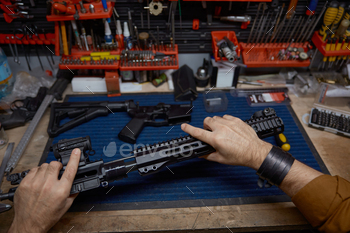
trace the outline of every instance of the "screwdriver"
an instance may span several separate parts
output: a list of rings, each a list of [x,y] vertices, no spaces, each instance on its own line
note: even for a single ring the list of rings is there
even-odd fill
[[[341,36],[338,40],[338,42],[336,46],[336,51],[339,51],[341,49],[343,42],[343,40]],[[333,63],[335,61],[337,57],[335,56],[332,57]],[[338,56],[338,60],[342,57]],[[335,63],[338,64],[338,61]]]
[[[338,43],[337,48],[337,50],[343,49],[345,44],[345,47],[347,43],[346,42],[346,37],[343,37],[341,36]],[[340,60],[341,60],[342,56],[338,56],[337,59],[336,65],[338,65]],[[339,43],[340,42],[342,43]]]
[[[330,51],[335,51],[336,47],[336,43],[337,39],[335,38],[330,39],[332,40],[331,44]],[[335,56],[333,56],[329,58],[329,62],[328,69],[332,67],[333,63],[335,60]]]
[[[344,19],[350,20],[350,9],[348,9],[347,13],[346,11],[344,15]]]
[[[350,36],[346,38],[346,42],[344,43],[342,48],[343,50],[348,49],[348,45],[350,42]],[[347,58],[347,56],[343,56],[343,60],[341,62],[340,67],[341,67]]]
[[[279,133],[281,134],[275,135],[276,144],[280,147],[281,147],[282,150],[287,152],[288,151],[291,149],[290,143],[289,142],[285,135],[283,133]]]
[[[328,51],[330,50],[330,47],[331,39],[329,35],[326,40],[326,45],[325,50]],[[327,58],[329,57],[325,56],[323,58],[322,66],[322,70],[323,70],[327,61]],[[321,64],[320,62],[320,65],[318,69],[319,70],[320,70]]]
[[[291,0],[289,5],[288,8],[287,12],[286,19],[290,19],[292,16],[292,15],[296,9],[296,6],[298,2],[298,0]]]
[[[350,21],[347,19],[343,19],[340,24],[336,32],[336,36],[338,37],[342,37],[346,35],[346,31],[350,24]]]
[[[66,31],[65,22],[63,21],[59,22],[61,23],[61,33],[62,37],[63,51],[64,55],[69,55],[68,49],[67,38]]]
[[[311,1],[307,9],[306,14],[306,15],[310,16],[308,15],[313,15],[315,12],[318,2],[318,0],[311,0]]]
[[[338,7],[339,3],[336,1],[332,1],[326,11],[324,17],[322,26],[320,30],[319,31],[319,35],[323,37],[323,40],[325,40],[327,36],[326,30],[330,29],[330,28],[337,15],[338,11]]]
[[[336,17],[333,22],[331,28],[331,30],[332,32],[336,30],[338,27],[344,15],[345,11],[344,6],[345,8],[345,3],[343,2],[339,4],[338,11]]]

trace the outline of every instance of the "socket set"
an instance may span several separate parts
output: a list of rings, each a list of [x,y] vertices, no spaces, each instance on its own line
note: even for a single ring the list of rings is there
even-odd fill
[[[345,114],[324,109],[322,109],[312,108],[311,112],[311,116],[309,118],[309,126],[315,128],[333,133],[339,135],[343,136],[350,137],[350,114]]]

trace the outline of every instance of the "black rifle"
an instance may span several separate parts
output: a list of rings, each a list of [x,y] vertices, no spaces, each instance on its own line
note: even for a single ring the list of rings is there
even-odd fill
[[[25,125],[26,122],[32,120],[36,112],[40,106],[43,100],[46,95],[48,89],[45,87],[40,87],[39,89],[36,97],[27,97],[24,99],[19,100],[15,100],[11,105],[12,114],[2,115],[0,115],[0,121],[1,125],[5,130],[14,128]],[[19,102],[23,103],[19,105],[18,104]]]
[[[166,126],[191,122],[191,114],[192,104],[173,105],[160,103],[155,106],[140,106],[132,101],[134,100],[128,100],[121,102],[111,102],[107,101],[95,102],[75,102],[55,103],[51,105],[51,114],[47,132],[51,137],[55,137],[66,131],[100,116],[106,116],[111,113],[118,112],[127,112],[132,119],[120,132],[118,135],[119,139],[125,142],[136,144],[136,139],[145,126],[156,126],[154,127]],[[60,126],[60,121],[68,117],[73,119]],[[165,119],[162,121],[156,121],[156,119]]]
[[[89,136],[78,138],[61,140],[52,146],[55,158],[64,165],[59,176],[63,174],[70,157],[71,153],[74,148],[79,148],[82,152],[77,173],[71,189],[71,194],[82,192],[100,187],[107,187],[109,182],[127,177],[128,172],[137,170],[141,176],[155,173],[168,165],[209,154],[215,151],[213,147],[201,141],[190,136],[187,136],[139,148],[133,151],[133,156],[105,163],[101,160],[90,162],[89,155],[94,154],[91,144]],[[265,110],[257,112],[249,119],[244,122],[252,127],[260,138],[264,138],[282,133],[284,129],[284,125],[282,119],[278,117],[273,108],[266,108]],[[23,172],[9,175],[7,179],[13,185],[19,184],[29,170]],[[8,199],[12,199],[17,186],[10,189],[8,193],[0,195],[0,200]]]

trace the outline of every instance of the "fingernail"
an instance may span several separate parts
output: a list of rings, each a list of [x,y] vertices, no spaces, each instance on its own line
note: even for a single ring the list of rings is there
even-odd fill
[[[74,154],[76,155],[80,154],[80,149],[79,148],[75,148],[73,151]]]
[[[184,130],[185,126],[185,124],[181,124],[181,129]]]

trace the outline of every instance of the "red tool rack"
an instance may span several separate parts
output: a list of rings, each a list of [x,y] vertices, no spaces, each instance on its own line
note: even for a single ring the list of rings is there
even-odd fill
[[[38,34],[38,36],[32,35],[32,38],[22,36],[24,35],[22,34],[0,34],[0,44],[13,44],[36,45],[34,44],[42,45],[46,45],[55,44],[55,34],[51,33],[46,33],[48,34]],[[19,38],[21,38],[22,39],[17,39]]]
[[[156,60],[156,59],[151,60],[135,59],[130,59],[122,58],[121,56],[120,64],[120,68],[118,68],[122,71],[132,71],[153,70],[179,69],[178,56],[178,45],[175,45],[175,48],[171,48],[167,47],[159,48],[159,50],[145,50],[147,51],[151,51],[155,54],[157,52],[164,53],[165,57],[161,59]]]
[[[321,36],[318,33],[318,31],[315,31],[312,38],[312,42],[314,43],[316,47],[323,55],[324,56],[345,56],[350,55],[350,45],[349,45],[344,49],[337,50],[331,51],[332,50],[326,51],[326,41],[323,41]],[[343,46],[344,45],[340,46],[343,47]]]
[[[101,2],[97,3],[91,2],[93,3],[91,3],[84,4],[84,8],[88,11],[84,14],[80,12],[81,8],[79,4],[76,4],[79,14],[79,20],[98,19],[106,18],[110,18],[112,15],[114,6],[114,2],[107,2],[108,11],[105,12]],[[52,14],[46,16],[48,22],[49,21],[67,21],[74,20],[74,15],[56,15]],[[95,13],[90,13],[89,8],[90,4],[94,5],[94,7]],[[69,5],[74,8],[73,4]]]
[[[256,67],[307,67],[311,64],[309,59],[303,61],[297,60],[278,60],[278,54],[281,49],[286,49],[290,43],[265,43],[261,44],[249,43],[250,44],[244,43],[240,43],[242,50],[242,55],[244,64],[249,68]],[[306,53],[308,49],[308,43],[293,43],[292,46],[295,47],[302,47]]]
[[[80,62],[80,58],[83,56],[90,56],[91,52],[109,52],[113,55],[119,55],[120,53],[119,49],[115,50],[105,51],[86,51],[80,50],[76,47],[72,47],[71,52],[69,56],[63,56],[59,65],[59,69],[98,69],[115,70],[119,68],[119,61],[113,59],[112,63],[108,63],[100,62],[104,60],[103,59],[97,63],[97,62],[86,61]],[[86,9],[86,13],[82,14],[80,10],[81,8],[79,4],[76,4],[78,10],[79,16],[79,20],[101,19],[105,18],[109,18],[113,15],[114,2],[107,2],[108,11],[104,11],[103,7],[102,2],[93,2],[84,4],[84,8]],[[61,29],[59,22],[62,21],[69,21],[74,20],[74,15],[69,14],[65,14],[59,15],[52,14],[46,16],[47,21],[55,21],[55,35],[56,39],[55,48],[55,53],[58,57],[60,54],[59,34]],[[90,4],[94,5],[95,13],[90,13],[89,9]],[[63,61],[68,61],[68,60],[73,62],[63,63]],[[66,7],[75,7],[71,4]]]

